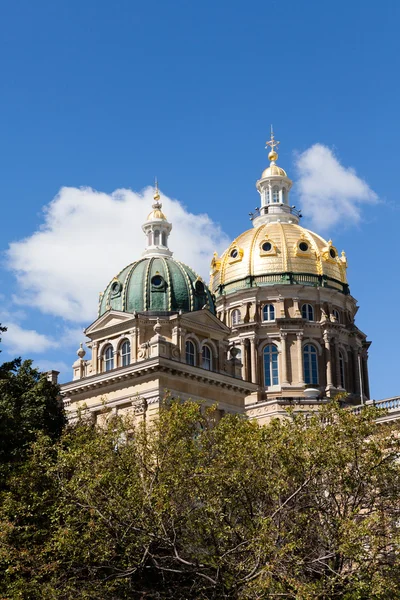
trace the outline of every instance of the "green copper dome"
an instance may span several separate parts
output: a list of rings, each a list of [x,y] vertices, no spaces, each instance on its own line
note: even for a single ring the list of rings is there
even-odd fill
[[[192,269],[178,261],[168,256],[147,256],[124,268],[109,284],[100,298],[99,307],[99,317],[111,309],[132,313],[137,312],[176,312],[181,310],[185,312],[196,311],[206,307],[215,315],[214,299],[208,288]]]

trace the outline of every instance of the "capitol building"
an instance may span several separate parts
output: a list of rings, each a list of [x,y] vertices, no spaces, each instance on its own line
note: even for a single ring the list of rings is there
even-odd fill
[[[210,282],[205,281],[169,249],[169,237],[172,226],[163,210],[157,185],[151,211],[142,227],[144,252],[115,276],[100,295],[97,320],[86,328],[88,353],[81,347],[73,367],[73,380],[61,386],[65,407],[72,421],[82,407],[98,423],[115,414],[133,413],[139,419],[155,417],[165,395],[216,405],[220,414],[241,413],[262,423],[286,414],[288,406],[297,411],[312,411],[341,393],[347,404],[355,406],[369,402],[368,351],[370,343],[354,322],[358,308],[346,278],[347,258],[334,244],[300,225],[301,214],[290,202],[292,182],[284,169],[278,165],[277,143],[272,132],[267,144],[269,163],[256,184],[261,206],[251,215],[252,227],[239,235],[222,254],[210,257]]]

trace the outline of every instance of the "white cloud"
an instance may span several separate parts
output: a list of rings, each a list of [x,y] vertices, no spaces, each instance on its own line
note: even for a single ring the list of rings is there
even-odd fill
[[[69,376],[71,373],[71,366],[62,361],[53,361],[45,359],[35,359],[33,366],[42,372],[45,372],[53,370],[58,371],[60,374],[59,380],[61,380],[65,375]]]
[[[90,188],[70,188],[64,187],[44,210],[44,222],[41,228],[25,239],[12,243],[7,254],[9,268],[15,271],[20,290],[14,301],[19,304],[36,307],[45,313],[55,315],[77,323],[87,324],[96,317],[99,292],[103,290],[115,274],[128,264],[139,258],[145,247],[145,239],[141,226],[151,208],[153,192],[152,188],[146,188],[141,194],[123,188],[110,194],[98,192]],[[169,245],[175,256],[192,267],[204,277],[208,277],[209,264],[214,250],[220,251],[226,247],[230,241],[217,225],[205,214],[195,215],[187,211],[181,203],[162,195],[163,208],[173,227]]]
[[[365,181],[358,177],[354,169],[345,167],[341,164],[330,148],[320,144],[315,144],[296,157],[296,165],[299,175],[296,185],[296,189],[300,197],[301,203],[309,219],[317,230],[326,229],[335,225],[340,222],[349,225],[356,224],[360,221],[362,205],[379,201],[377,195],[368,185]]]
[[[2,336],[2,343],[8,352],[12,354],[41,353],[53,348],[58,347],[58,343],[49,337],[34,330],[25,329],[15,323],[7,323],[7,331]]]

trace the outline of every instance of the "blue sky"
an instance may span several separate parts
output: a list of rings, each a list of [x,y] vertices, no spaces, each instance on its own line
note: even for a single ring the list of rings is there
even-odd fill
[[[292,203],[302,205],[304,226],[322,225],[321,233],[347,252],[350,289],[361,305],[356,322],[371,338],[370,371],[372,394],[377,398],[400,394],[397,370],[400,325],[397,318],[399,205],[398,201],[399,87],[398,73],[400,4],[394,0],[337,2],[278,0],[245,2],[152,2],[89,0],[47,1],[6,0],[1,4],[0,23],[0,161],[2,209],[1,321],[27,342],[25,355],[36,359],[45,369],[54,364],[63,370],[73,362],[80,330],[91,321],[91,308],[80,306],[87,285],[90,299],[96,283],[103,289],[114,274],[116,264],[121,267],[137,258],[142,241],[139,221],[151,198],[149,187],[157,174],[167,207],[176,220],[174,246],[177,257],[191,244],[184,257],[206,275],[208,255],[249,227],[248,214],[259,203],[254,184],[268,161],[264,147],[271,122],[281,143],[279,162],[299,184],[303,179],[301,156],[316,144],[325,146],[345,176],[351,167],[371,192],[349,200],[359,207],[357,219],[340,200],[340,190],[334,190],[321,206],[324,217],[313,215],[319,206],[293,188]],[[3,359],[22,353],[16,341],[9,341],[3,336]],[[129,189],[142,194],[106,196],[119,189]],[[139,208],[132,214],[124,210],[129,199]],[[85,194],[73,189],[84,186],[102,192]],[[52,305],[51,286],[63,293]],[[197,235],[184,238],[191,222]],[[8,251],[10,243],[15,250],[13,262]],[[338,219],[330,216],[338,205]],[[131,228],[125,222],[130,214]]]

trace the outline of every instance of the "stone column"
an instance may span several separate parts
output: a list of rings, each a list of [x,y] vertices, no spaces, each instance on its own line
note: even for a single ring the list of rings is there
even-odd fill
[[[98,343],[93,341],[92,346],[92,362],[93,374],[97,374],[99,372],[98,357]]]
[[[297,317],[301,317],[301,313],[299,305],[299,299],[298,297],[294,297],[293,299],[294,305],[294,316]]]
[[[335,348],[336,378],[336,388],[340,388],[342,387],[341,383],[340,368],[339,347],[338,340],[336,337],[335,342]]]
[[[180,327],[179,328],[178,336],[179,342],[180,359],[182,362],[186,362],[186,348],[185,344],[186,330],[185,330]],[[196,349],[196,344],[194,343],[195,351]],[[195,364],[198,365],[198,363]]]
[[[354,368],[354,385],[355,393],[360,396],[360,400],[362,403],[360,379],[359,358],[359,350],[358,348],[354,348],[352,349],[352,353]]]
[[[244,380],[248,380],[248,369],[247,350],[246,339],[241,339],[240,342],[241,355],[242,367],[242,379]]]
[[[330,339],[327,331],[324,331],[323,338],[325,347],[326,361],[326,380],[327,388],[333,388],[332,373],[331,350]]]
[[[287,332],[282,332],[281,330],[280,334],[281,340],[281,366],[282,370],[281,379],[281,384],[283,385],[287,385],[289,384],[287,374]]]
[[[367,351],[364,351],[362,358],[363,375],[364,389],[364,393],[367,399],[369,399],[370,395],[369,387],[368,366],[368,355]]]
[[[284,298],[279,298],[277,303],[276,304],[276,318],[279,317],[284,318],[286,317],[285,308],[285,302]]]
[[[302,332],[298,332],[296,333],[296,337],[298,364],[298,382],[299,386],[304,386],[304,377],[303,356],[303,349],[302,344],[303,338],[303,334]]]
[[[258,383],[258,361],[257,344],[257,340],[254,336],[253,338],[250,338],[251,360],[251,381],[256,384]]]
[[[131,363],[133,363],[137,361],[137,331],[136,327],[129,331],[130,335],[131,351]]]
[[[218,372],[223,372],[225,360],[227,359],[228,349],[228,344],[222,341],[218,341],[218,356],[215,358],[217,359],[217,363],[215,369]]]

